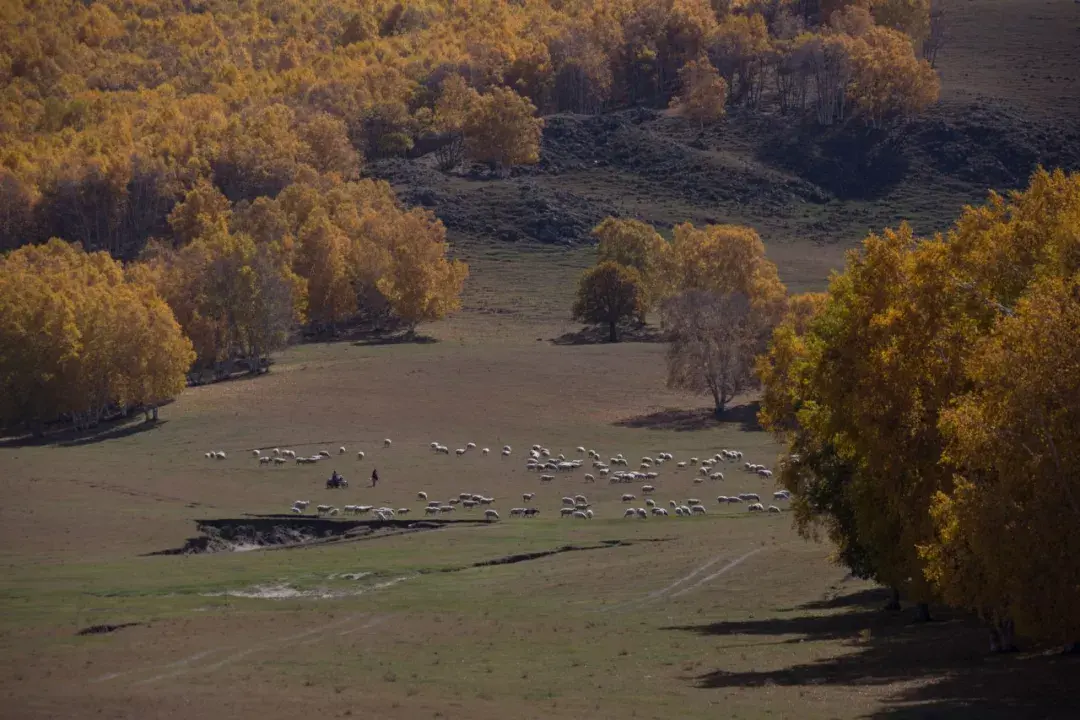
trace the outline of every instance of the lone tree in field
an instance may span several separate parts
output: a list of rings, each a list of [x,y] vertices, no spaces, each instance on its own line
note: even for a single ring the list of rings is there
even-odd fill
[[[575,319],[592,324],[604,324],[608,325],[610,342],[618,342],[617,328],[619,324],[643,315],[645,296],[641,275],[636,269],[606,260],[587,271],[581,279],[572,314]]]
[[[665,301],[662,307],[663,324],[671,339],[667,358],[668,388],[711,394],[714,401],[716,415],[720,417],[729,401],[755,384],[754,368],[755,356],[763,347],[764,328],[747,297],[740,293],[721,294],[700,290],[688,290]]]

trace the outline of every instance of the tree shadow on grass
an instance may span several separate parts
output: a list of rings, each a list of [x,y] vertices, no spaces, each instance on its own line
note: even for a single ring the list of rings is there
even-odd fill
[[[587,326],[576,332],[569,332],[549,340],[552,344],[560,346],[569,346],[610,344],[608,328],[600,326]],[[659,329],[647,325],[621,328],[618,334],[618,343],[656,343],[665,342],[666,338]]]
[[[371,334],[352,341],[352,346],[362,347],[406,344],[426,345],[437,343],[438,339],[431,336],[412,332],[403,332],[405,333],[382,334]]]
[[[760,431],[761,428],[757,421],[757,414],[761,403],[753,402],[741,405],[727,408],[721,416],[717,417],[713,408],[698,408],[692,409],[670,408],[643,415],[634,416],[615,421],[613,425],[626,428],[673,431],[696,431],[736,424],[740,430],[748,432]]]
[[[55,447],[76,447],[125,438],[155,430],[167,423],[166,420],[148,421],[126,418],[121,420],[107,421],[95,428],[84,431],[66,429],[48,433],[42,437],[27,435],[6,438],[0,441],[0,448]]]
[[[935,623],[912,623],[910,613],[889,613],[879,609],[888,593],[859,591],[854,598],[839,597],[823,602],[844,610],[827,614],[807,614],[804,609],[823,607],[823,603],[809,603],[793,616],[665,628],[669,630],[715,636],[790,636],[780,642],[843,641],[846,653],[772,670],[726,670],[721,668],[685,679],[702,689],[737,688],[769,686],[833,686],[854,688],[898,684],[898,689],[872,717],[878,720],[905,720],[919,718],[1056,718],[1077,717],[1074,685],[1080,674],[1080,658],[1056,653],[989,655],[986,629],[969,616],[943,608],[935,609]]]

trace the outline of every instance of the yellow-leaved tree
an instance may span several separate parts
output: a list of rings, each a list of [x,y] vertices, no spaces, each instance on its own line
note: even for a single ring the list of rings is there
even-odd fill
[[[604,261],[582,274],[571,317],[586,323],[607,325],[609,342],[618,342],[618,327],[625,322],[641,317],[644,313],[644,299],[643,282],[640,274],[635,268],[624,266],[612,261]]]
[[[42,246],[27,246],[0,257],[0,424],[9,425],[24,424],[35,432],[42,432],[46,423],[67,417],[76,428],[90,427],[109,415],[140,406],[156,418],[156,406],[180,393],[185,384],[185,373],[195,355],[168,308],[150,284],[126,275],[122,266],[103,252],[86,253],[78,246],[54,239]]]
[[[464,126],[466,153],[474,160],[491,164],[503,174],[507,174],[513,165],[530,164],[538,162],[543,119],[535,117],[536,107],[528,100],[509,88],[497,87],[475,100],[469,109]]]
[[[986,396],[963,399],[983,376],[999,379],[1020,367],[998,348],[999,367],[978,354],[994,347],[994,327],[1011,328],[1025,297],[1035,296],[1047,278],[1068,281],[1080,270],[1080,177],[1039,171],[1027,191],[1002,198],[994,195],[984,207],[967,209],[947,235],[919,241],[907,226],[867,238],[861,252],[850,255],[845,272],[833,278],[823,308],[791,350],[792,360],[765,359],[765,419],[786,436],[792,456],[782,480],[795,493],[803,524],[823,523],[841,551],[840,560],[924,603],[939,596],[978,610],[1006,629],[1019,613],[1003,584],[991,591],[985,568],[1002,560],[973,545],[959,527],[958,501],[968,502],[970,484],[991,488],[999,479],[971,453],[986,425],[968,422]],[[1008,422],[1040,424],[1036,407],[1016,401],[1019,408],[1033,413]],[[1035,431],[1047,446],[1055,430]],[[994,453],[1023,452],[1005,442]],[[1002,436],[992,434],[981,441],[998,444]]]
[[[724,117],[728,91],[728,85],[709,61],[707,55],[701,54],[698,58],[689,62],[680,69],[678,74],[679,92],[672,99],[670,105],[672,110],[696,122],[702,127],[707,123],[711,123]]]
[[[637,220],[608,217],[593,229],[592,235],[597,241],[597,264],[610,261],[636,269],[641,276],[643,297],[642,304],[646,311],[654,307],[671,289],[673,278],[670,264],[669,245],[652,226]]]

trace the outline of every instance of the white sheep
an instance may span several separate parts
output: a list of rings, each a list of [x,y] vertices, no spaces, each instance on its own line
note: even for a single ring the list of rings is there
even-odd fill
[[[322,515],[329,512],[332,508],[332,506],[326,505],[318,505],[316,509],[318,515]]]
[[[252,451],[253,456],[257,458],[261,456],[261,454],[259,450],[257,449]]]
[[[623,502],[630,502],[636,499],[635,495],[631,494],[623,494],[621,498],[622,503]]]
[[[427,500],[428,496],[426,492],[422,491],[421,491],[417,493],[417,499],[420,500]]]
[[[303,500],[294,501],[293,506],[301,509],[302,510],[306,509],[309,505],[311,501]]]
[[[539,480],[543,483],[544,482],[551,482],[555,479],[554,476],[550,475],[541,475]]]
[[[507,457],[511,455],[511,451],[507,449],[503,449],[501,453],[502,457]]]
[[[484,513],[485,520],[489,522],[501,519],[497,511],[493,509],[487,509]]]
[[[437,515],[440,510],[438,506],[429,506],[425,508],[425,515]]]
[[[655,491],[655,487],[651,485],[644,485],[640,488],[643,494],[650,494]]]
[[[565,505],[569,506],[573,506],[575,503],[574,499],[570,497],[563,497],[562,500],[562,504]]]
[[[669,506],[674,509],[678,507],[677,503],[673,500],[672,500],[670,501],[669,502]]]
[[[275,465],[283,465],[286,463],[286,459],[283,457],[276,457],[272,459],[272,460]]]
[[[524,493],[522,497],[525,502],[531,501],[535,496],[535,493]]]
[[[790,499],[790,495],[789,491],[785,490],[781,490],[773,493],[773,499],[778,500],[786,500]]]
[[[724,480],[724,476],[722,472],[710,473],[709,478],[712,480],[720,480],[720,481]]]
[[[656,504],[654,500],[650,498],[649,498],[645,500],[645,503],[647,507],[651,508],[655,507]]]
[[[588,519],[593,519],[594,515],[593,510],[591,509],[587,509],[584,511],[587,518]]]
[[[691,510],[690,506],[684,505],[680,506],[680,507],[682,511],[682,515],[684,516],[688,516],[691,514]]]
[[[574,508],[570,507],[563,507],[560,511],[560,517],[569,517],[575,512]]]
[[[289,450],[286,450],[282,451],[282,456],[290,458],[295,459],[296,455],[295,451]]]
[[[281,458],[274,458],[267,456],[260,456],[259,459],[259,463],[263,465],[268,464],[275,460],[279,460]]]
[[[706,514],[706,508],[701,505],[692,505],[690,508],[692,514],[702,514],[702,515]]]
[[[755,503],[748,505],[747,510],[753,512],[764,512],[765,510],[764,506],[760,503]]]
[[[470,442],[466,444],[466,448],[467,450],[471,450],[476,448],[476,444],[472,442]]]
[[[389,438],[383,440],[383,447],[386,448],[390,448],[392,443],[391,439],[387,439]]]
[[[223,451],[217,451],[216,454],[217,459],[226,459],[226,453]]]
[[[346,450],[347,449],[343,446],[340,446],[338,450],[339,454],[340,455],[341,455],[345,454]]]
[[[320,450],[318,454],[318,456],[327,458],[331,457],[331,455],[329,451],[325,450]]]
[[[636,508],[636,512],[639,518],[643,519],[647,519],[648,514],[644,508]]]
[[[460,457],[461,456],[462,456],[467,452],[466,448],[459,448],[455,450],[455,454]]]
[[[400,515],[408,514],[410,511],[410,509],[406,507],[407,508],[400,508],[396,510],[396,513]]]
[[[700,499],[695,498],[691,498],[686,501],[686,505],[692,506],[697,505],[701,505],[701,503]]]
[[[291,512],[294,514],[303,514],[303,510],[295,506],[290,508]]]
[[[587,451],[586,450],[583,446],[579,446],[576,448],[576,452],[583,454]]]
[[[277,456],[281,454],[281,452],[279,448],[274,448],[271,452],[272,455]]]
[[[632,517],[636,518],[637,514],[636,509],[632,508],[627,508],[624,512],[624,518],[628,517]]]
[[[576,510],[572,512],[571,517],[579,519],[586,519],[587,517],[586,513],[580,510]]]
[[[598,474],[602,476],[606,476],[609,474],[610,470],[606,467],[599,469]]]
[[[686,468],[688,463],[685,461],[681,461],[676,464],[677,468],[681,469]]]
[[[551,454],[549,449],[545,448],[541,448],[540,453],[543,457],[550,457]]]
[[[773,505],[769,505],[767,509],[768,513],[780,513],[781,509],[777,506]]]
[[[652,507],[651,511],[654,516],[667,516],[668,514],[667,509],[656,507]]]

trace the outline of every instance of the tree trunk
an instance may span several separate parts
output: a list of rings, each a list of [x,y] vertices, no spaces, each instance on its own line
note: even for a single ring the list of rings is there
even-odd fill
[[[883,609],[886,611],[891,611],[893,612],[901,610],[900,595],[898,588],[893,587],[891,590],[891,597],[889,601]]]
[[[991,626],[991,652],[994,653],[1016,652],[1014,622],[1010,619],[1004,619],[1006,620],[994,621]]]
[[[918,603],[916,610],[916,622],[931,622],[933,619],[930,613],[929,605],[926,603]]]
[[[613,343],[618,342],[617,331],[617,323],[613,321],[609,323],[609,341]]]

